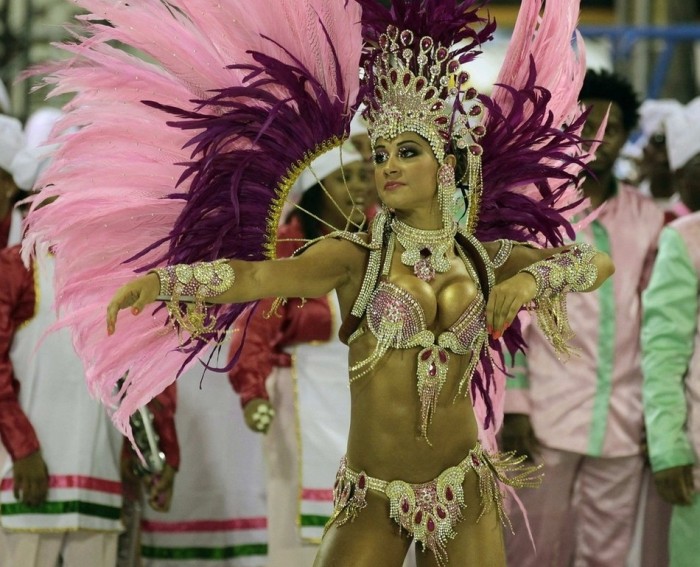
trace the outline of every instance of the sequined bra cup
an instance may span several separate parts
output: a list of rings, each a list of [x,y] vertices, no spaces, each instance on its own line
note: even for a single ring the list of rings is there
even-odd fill
[[[403,349],[436,345],[460,355],[472,352],[482,335],[482,331],[485,327],[485,305],[481,293],[477,295],[455,324],[437,336],[427,328],[424,312],[418,301],[404,289],[388,281],[381,281],[372,296],[367,311],[367,321],[368,327],[376,339],[386,334],[387,326],[401,325],[400,331],[393,336],[391,348]]]
[[[471,355],[468,365],[460,381],[459,392],[463,393],[478,363],[480,353],[487,343],[485,302],[477,274],[460,246],[456,244],[456,249],[477,289],[475,297],[459,318],[450,328],[436,336],[428,327],[422,306],[409,292],[388,280],[388,276],[394,244],[393,234],[389,239],[381,276],[377,273],[376,286],[369,296],[365,311],[366,327],[376,339],[376,346],[370,356],[350,367],[350,379],[351,383],[371,372],[390,349],[405,349],[422,347],[417,356],[417,384],[421,407],[421,432],[427,441],[427,429],[437,406],[438,397],[446,379],[451,352],[457,355]],[[349,337],[348,344],[352,343],[365,333],[365,328],[361,326]]]

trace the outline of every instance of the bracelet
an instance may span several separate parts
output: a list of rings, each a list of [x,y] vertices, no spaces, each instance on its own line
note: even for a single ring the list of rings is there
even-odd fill
[[[159,298],[165,301],[172,322],[176,322],[178,327],[189,332],[192,338],[197,338],[204,334],[213,331],[217,319],[206,311],[205,299],[217,296],[231,288],[235,281],[235,272],[226,259],[221,259],[211,262],[204,262],[192,264],[179,264],[151,270],[158,276],[160,283],[160,289]],[[181,301],[187,301],[184,312],[180,305]]]
[[[576,243],[567,250],[519,270],[530,274],[536,281],[536,293],[532,307],[536,312],[538,325],[557,353],[569,356],[573,351],[566,342],[574,336],[568,320],[566,304],[566,293],[571,292],[579,292],[588,290],[594,285],[598,275],[597,267],[592,260],[598,252],[587,243]]]
[[[593,247],[586,243],[577,243],[567,250],[545,259],[532,264],[520,270],[533,276],[536,282],[536,300],[552,298],[558,295],[572,291],[577,292],[588,290],[596,281],[598,274],[597,266],[591,261],[595,256],[597,252]]]

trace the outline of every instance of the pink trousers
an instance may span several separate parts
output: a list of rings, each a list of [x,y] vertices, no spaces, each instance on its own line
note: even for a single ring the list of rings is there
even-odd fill
[[[638,504],[643,467],[642,456],[611,458],[597,458],[541,447],[540,459],[544,466],[544,480],[540,488],[517,492],[526,509],[536,548],[534,551],[522,514],[511,507],[511,519],[515,534],[506,533],[506,547],[509,567],[621,567],[625,565],[631,544]]]

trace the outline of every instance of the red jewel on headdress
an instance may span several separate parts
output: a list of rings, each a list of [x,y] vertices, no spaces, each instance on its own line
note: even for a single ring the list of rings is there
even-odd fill
[[[418,510],[415,515],[414,520],[415,524],[420,524],[422,520],[422,516],[423,514],[421,510]]]
[[[403,30],[400,35],[400,38],[403,45],[406,46],[410,45],[413,41],[413,33],[409,30]]]
[[[483,153],[483,147],[477,144],[473,144],[469,146],[469,150],[471,154],[477,156],[481,156]]]
[[[404,514],[408,513],[410,508],[408,500],[404,498],[402,502],[402,503],[401,507]]]
[[[481,106],[477,105],[473,105],[469,111],[469,115],[474,117],[477,116],[481,115],[482,111],[482,110]]]
[[[478,95],[478,91],[475,88],[471,87],[465,92],[465,98],[469,100],[473,99]]]
[[[430,517],[429,516],[426,527],[429,532],[433,532],[435,528],[435,524],[433,519]]]
[[[449,62],[448,67],[448,72],[451,73],[455,73],[459,68],[459,62],[455,60],[453,60]]]
[[[429,50],[433,45],[433,41],[431,37],[426,36],[422,38],[420,44],[422,49],[425,51]]]
[[[448,501],[452,501],[454,499],[454,495],[452,490],[451,487],[447,486],[445,492],[445,496]]]
[[[436,509],[437,516],[441,519],[445,519],[447,514],[446,513],[444,509],[440,506],[439,505]]]

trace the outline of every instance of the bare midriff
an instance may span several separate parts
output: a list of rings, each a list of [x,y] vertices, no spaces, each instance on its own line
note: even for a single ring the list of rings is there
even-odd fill
[[[459,356],[451,352],[447,380],[438,400],[438,406],[428,431],[429,444],[420,432],[420,403],[417,388],[417,356],[421,348],[391,349],[371,371],[351,384],[351,420],[347,456],[349,466],[355,470],[364,470],[368,475],[385,480],[401,480],[412,483],[420,483],[432,480],[449,467],[458,464],[477,443],[478,431],[470,396],[458,392],[458,387],[471,355]],[[350,365],[367,357],[374,347],[374,337],[368,332],[352,343],[350,350]]]

